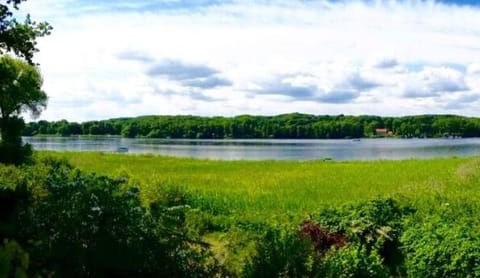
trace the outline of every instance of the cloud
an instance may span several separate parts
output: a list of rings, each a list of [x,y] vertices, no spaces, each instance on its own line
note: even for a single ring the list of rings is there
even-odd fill
[[[473,63],[469,65],[467,69],[467,72],[472,75],[479,75],[480,73],[480,63]]]
[[[123,52],[118,53],[114,56],[119,59],[121,60],[134,61],[146,63],[152,63],[156,60],[155,59],[147,54],[141,52],[135,51],[125,51]]]
[[[463,73],[455,69],[444,67],[426,67],[422,72],[412,74],[412,78],[406,82],[409,82],[403,86],[403,95],[406,97],[418,98],[433,97],[438,96],[444,93],[452,93],[466,91],[470,89],[466,83]]]
[[[194,87],[196,88],[207,89],[226,86],[230,86],[234,84],[230,80],[223,78],[222,78],[215,76],[210,76],[208,77],[183,80],[181,83],[185,86]]]
[[[337,85],[337,86],[344,89],[348,89],[356,91],[364,91],[369,90],[376,87],[380,85],[380,84],[365,78],[357,71],[354,72],[350,73]]]
[[[170,59],[165,59],[150,67],[147,72],[147,76],[153,77],[160,76],[179,83],[184,86],[204,89],[208,89],[225,86],[229,86],[233,84],[230,80],[219,77],[219,73],[216,69],[203,65],[182,62],[182,61]]]
[[[357,91],[349,90],[345,90],[322,91],[315,87],[311,86],[300,86],[286,83],[282,83],[264,87],[261,89],[254,91],[255,93],[267,95],[277,95],[286,96],[295,101],[309,101],[334,104],[345,103],[350,102],[357,98],[359,94]]]
[[[218,73],[218,71],[214,69],[204,65],[185,63],[181,61],[177,60],[169,59],[165,59],[150,68],[147,72],[148,75],[153,77],[156,76],[163,76],[173,80],[186,80],[200,78],[205,78],[209,77]]]
[[[156,90],[155,88],[155,93],[161,95],[171,97],[179,96],[186,97],[189,99],[197,100],[202,101],[215,101],[216,99],[205,94],[200,91],[196,91],[188,90],[190,91],[180,90],[176,91],[171,89],[167,90],[162,90],[157,88]]]
[[[347,103],[351,102],[359,96],[359,92],[357,92],[352,90],[350,91],[346,90],[344,91],[332,91],[319,95],[317,98],[318,101],[326,103],[331,103],[336,104]]]
[[[480,94],[476,93],[468,93],[452,98],[450,98],[442,100],[443,104],[442,106],[446,109],[452,110],[456,110],[463,109],[471,105],[475,102],[477,102],[480,98]]]
[[[168,98],[170,100],[179,99],[177,97],[186,98],[191,101],[201,101],[216,102],[224,99],[224,94],[218,94],[214,92],[212,94],[211,90],[204,90],[203,88],[193,87],[188,87],[181,84],[173,83],[166,81],[152,79],[148,81],[149,91],[154,95]]]
[[[360,94],[380,85],[364,78],[357,72],[349,72],[339,80],[332,82],[328,77],[327,79],[311,74],[301,74],[303,73],[280,75],[273,79],[266,82],[260,83],[259,88],[253,90],[253,93],[263,95],[275,95],[286,96],[295,101],[310,101],[335,104],[346,103],[351,102],[357,98]]]
[[[328,1],[324,0],[292,1],[248,0],[244,1],[122,0],[44,0],[22,2],[20,13],[31,13],[35,20],[47,20],[55,27],[53,34],[39,41],[35,62],[40,63],[45,82],[44,88],[52,101],[42,117],[46,119],[66,118],[87,119],[94,117],[151,114],[179,114],[226,115],[249,113],[273,114],[282,112],[376,114],[396,115],[450,112],[446,104],[456,102],[460,96],[480,92],[479,64],[480,50],[480,5],[453,5],[444,1]],[[464,101],[465,105],[461,113],[467,115],[478,115],[478,109]],[[78,107],[64,108],[62,103],[70,98],[78,100]],[[155,93],[150,83],[173,93]],[[89,83],[99,85],[88,88]]]
[[[399,64],[397,60],[394,58],[384,58],[375,62],[374,65],[375,67],[380,68],[386,69],[395,67],[396,66]]]
[[[316,87],[310,84],[302,84],[296,83],[295,85],[295,80],[292,79],[292,75],[284,75],[282,76],[278,76],[272,79],[267,81],[261,82],[257,89],[252,90],[253,94],[276,95],[286,96],[292,99],[299,100],[309,100],[314,98],[317,91]]]

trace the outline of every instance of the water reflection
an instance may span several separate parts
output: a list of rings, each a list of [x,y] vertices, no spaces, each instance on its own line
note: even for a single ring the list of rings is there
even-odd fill
[[[351,160],[393,159],[420,158],[454,156],[471,156],[480,154],[480,138],[464,139],[373,139],[351,140],[259,140],[254,139],[238,140],[202,140],[148,139],[133,139],[114,137],[94,137],[90,138],[78,137],[24,137],[24,141],[33,145],[35,149],[42,150],[98,151],[113,152],[122,147],[127,147],[130,153],[147,153],[174,156],[204,158],[232,160],[236,159],[259,160],[269,159],[282,160],[307,160],[318,159]]]

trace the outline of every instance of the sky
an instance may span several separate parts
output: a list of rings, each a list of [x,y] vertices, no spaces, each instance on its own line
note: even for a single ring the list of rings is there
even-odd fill
[[[178,115],[231,116],[244,114],[269,115],[296,112],[321,115],[330,114],[395,116],[426,114],[455,114],[480,117],[480,4],[473,0],[415,1],[397,1],[257,0],[226,1],[210,0],[183,1],[179,0],[31,0],[21,4],[18,16],[30,13],[34,20],[49,22],[54,28],[52,35],[39,39],[39,50],[34,59],[39,64],[44,80],[43,88],[49,97],[48,107],[38,119],[84,121],[144,115]]]

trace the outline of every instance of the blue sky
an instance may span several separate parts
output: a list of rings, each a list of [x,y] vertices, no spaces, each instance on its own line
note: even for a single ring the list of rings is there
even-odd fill
[[[438,113],[479,116],[480,98],[480,5],[475,1],[413,1],[372,1],[278,0],[211,1],[141,0],[137,1],[111,0],[102,1],[84,0],[31,0],[21,4],[21,14],[30,12],[35,20],[48,20],[54,27],[53,35],[40,40],[36,58],[44,77],[44,88],[49,96],[49,106],[40,119],[56,120],[65,119],[78,121],[150,114],[165,114],[222,115],[255,114],[268,115],[293,112],[320,114],[353,114],[402,115]]]
[[[238,0],[196,0],[192,1],[178,0],[138,0],[134,1],[122,0],[104,0],[100,1],[90,0],[75,0],[71,1],[63,1],[70,7],[66,7],[67,11],[75,13],[87,9],[94,9],[100,12],[110,11],[119,12],[130,12],[134,11],[138,12],[167,11],[190,11],[207,8],[214,6],[221,6],[245,2],[270,5],[284,5],[290,2],[296,2],[301,5],[314,6],[333,4],[348,4],[356,0],[347,0],[320,1],[314,0],[293,0],[289,1],[275,0],[240,1]],[[439,0],[435,1],[429,0],[401,0],[394,2],[401,3],[432,3],[459,6],[480,6],[479,0]],[[374,5],[380,3],[392,2],[387,0],[368,0],[355,2],[362,2],[368,5]]]
[[[143,7],[148,7],[149,11],[156,9],[189,9],[215,5],[229,4],[241,1],[229,0],[191,0],[187,1],[183,0],[139,0],[135,1],[121,0],[104,0],[100,1],[88,0],[77,0],[73,1],[79,6],[88,5],[95,5],[101,7],[109,6],[116,7],[140,7],[140,9],[145,10]],[[440,0],[434,1],[424,0],[415,2],[434,2],[442,4],[455,5],[468,5],[473,6],[480,5],[477,0]],[[282,1],[268,0],[258,0],[257,3],[264,3],[275,4]],[[352,0],[335,0],[333,1],[323,1],[321,2],[340,3],[345,3],[352,2]],[[305,4],[311,4],[321,1],[309,0],[296,0],[299,2]],[[370,4],[374,4],[381,1],[371,0],[362,2]],[[399,2],[414,2],[408,0],[398,1]],[[382,2],[388,2],[387,0]]]

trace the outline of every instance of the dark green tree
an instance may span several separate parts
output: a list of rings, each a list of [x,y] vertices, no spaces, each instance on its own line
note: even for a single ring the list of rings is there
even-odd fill
[[[24,128],[25,124],[20,115],[24,112],[30,112],[34,118],[46,107],[47,96],[41,88],[43,80],[37,68],[19,59],[15,59],[8,56],[0,56],[0,132],[2,140],[0,143],[0,162],[16,164],[20,164],[26,160],[30,155],[31,151],[29,146],[22,146],[21,135]]]
[[[26,0],[0,0],[0,56],[0,91],[0,134],[2,139],[0,145],[0,162],[18,164],[24,162],[30,155],[31,151],[29,146],[22,146],[21,137],[25,125],[20,113],[30,111],[34,117],[38,115],[46,105],[47,95],[41,90],[42,78],[32,60],[36,50],[37,38],[50,34],[52,28],[47,22],[36,22],[31,20],[30,15],[27,15],[23,23],[18,21],[18,17],[12,11],[18,9],[19,4]],[[17,60],[4,54],[13,54],[24,60]]]

